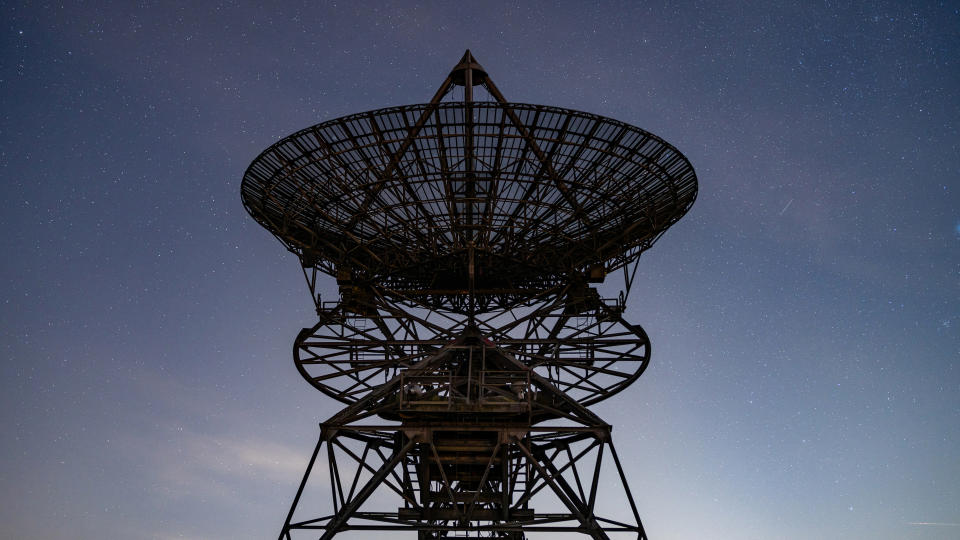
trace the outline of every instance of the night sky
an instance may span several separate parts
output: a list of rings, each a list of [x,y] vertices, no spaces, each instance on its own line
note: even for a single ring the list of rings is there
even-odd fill
[[[0,285],[0,419],[0,536],[7,538],[270,538],[278,533],[323,421],[340,408],[301,379],[290,357],[293,338],[316,318],[296,259],[244,212],[238,195],[242,173],[258,152],[293,131],[343,115],[386,106],[426,102],[468,47],[510,101],[547,104],[609,116],[656,133],[685,153],[699,174],[700,194],[691,211],[644,255],[625,318],[644,326],[652,339],[652,365],[632,387],[593,409],[610,423],[650,539],[960,538],[960,17],[957,4],[890,2],[770,2],[642,6],[638,3],[350,3],[274,8],[256,4],[210,3],[1,4],[0,11]]]

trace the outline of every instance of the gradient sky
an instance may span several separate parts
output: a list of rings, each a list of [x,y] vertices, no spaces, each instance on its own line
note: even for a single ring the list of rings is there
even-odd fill
[[[626,318],[645,327],[654,345],[651,366],[631,388],[594,409],[610,423],[650,539],[955,539],[960,537],[960,22],[957,3],[886,2],[618,3],[313,3],[288,7],[204,2],[0,4],[0,292],[0,419],[0,536],[7,538],[275,538],[317,437],[317,424],[339,408],[300,378],[289,356],[293,337],[316,319],[296,259],[244,212],[238,192],[242,173],[259,151],[293,131],[337,116],[385,106],[425,102],[468,47],[510,100],[571,108],[613,117],[659,134],[689,157],[700,178],[700,196],[690,212],[644,255]]]

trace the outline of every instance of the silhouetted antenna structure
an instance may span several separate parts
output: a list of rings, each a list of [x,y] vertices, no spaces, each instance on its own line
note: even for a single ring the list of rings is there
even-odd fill
[[[294,345],[295,366],[309,383],[346,407],[321,425],[321,434],[279,537],[331,537],[345,531],[415,531],[419,539],[469,536],[516,539],[574,531],[596,538],[646,537],[607,423],[586,408],[626,388],[642,374],[650,359],[650,343],[643,329],[622,319],[639,256],[691,208],[697,193],[696,174],[686,157],[654,134],[612,119],[561,108],[508,102],[468,50],[428,103],[373,110],[324,122],[290,135],[264,151],[251,163],[242,181],[242,201],[249,213],[300,259],[320,321],[299,333]],[[616,272],[624,277],[619,298],[606,299],[592,286]],[[339,302],[321,301],[319,273],[336,278]],[[485,90],[487,102],[474,99],[477,89]],[[318,498],[313,487],[329,492]]]

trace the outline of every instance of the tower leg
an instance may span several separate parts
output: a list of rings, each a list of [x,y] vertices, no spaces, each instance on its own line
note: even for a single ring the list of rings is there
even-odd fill
[[[321,449],[324,439],[323,434],[321,433],[302,479],[287,516],[282,530],[279,536],[278,540],[291,540],[289,531],[292,518],[295,511],[298,505],[304,489],[309,478],[318,455]]]
[[[373,475],[353,498],[346,503],[328,524],[321,540],[327,540],[333,537],[347,522],[374,491],[396,467],[416,442],[410,438],[402,448],[397,449],[394,453]]]

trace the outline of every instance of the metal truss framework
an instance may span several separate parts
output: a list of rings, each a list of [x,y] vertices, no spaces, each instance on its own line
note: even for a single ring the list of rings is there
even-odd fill
[[[601,538],[626,534],[635,539],[646,537],[619,458],[611,440],[610,426],[528,367],[475,332],[469,331],[412,367],[403,370],[321,425],[322,432],[279,538],[290,539],[318,534],[329,539],[339,532],[416,530],[419,538],[441,538],[454,533],[483,537],[521,539],[527,534],[569,532]],[[299,517],[296,508],[321,455],[325,453],[332,511],[321,516]],[[632,517],[625,521],[602,513],[597,503],[604,460],[614,466],[624,505]],[[403,505],[398,508],[376,508],[370,497],[380,490]],[[390,424],[365,424],[371,417],[398,414],[402,422]],[[530,418],[553,419],[535,427]],[[540,501],[555,511],[537,511]],[[616,491],[607,478],[603,492]]]
[[[469,318],[459,314],[422,310],[419,314],[408,308],[402,309],[392,305],[381,295],[370,294],[366,303],[338,303],[321,309],[319,322],[312,328],[303,330],[294,343],[294,360],[302,375],[320,391],[346,404],[353,403],[403,370],[415,365],[471,326],[507,352],[583,405],[589,405],[609,397],[623,389],[639,377],[648,365],[650,357],[650,342],[642,328],[623,321],[621,304],[587,294],[573,299],[568,294],[565,299]]]
[[[299,334],[293,346],[294,365],[311,385],[344,405],[344,409],[321,424],[321,434],[280,534],[280,540],[368,531],[409,531],[419,538],[482,537],[521,540],[529,536],[577,533],[597,539],[624,537],[647,539],[608,424],[587,408],[622,391],[642,374],[650,362],[650,342],[644,330],[622,318],[640,255],[691,208],[698,186],[692,166],[680,152],[653,134],[612,119],[568,109],[508,102],[468,50],[427,104],[380,109],[321,123],[285,138],[258,155],[244,175],[241,192],[247,212],[299,257],[320,320]],[[603,299],[593,286],[616,272],[623,271],[624,285],[617,299]],[[339,302],[325,303],[320,295],[320,273],[337,279]],[[308,499],[318,486],[327,493],[325,506]],[[486,90],[489,101],[475,101],[474,90]]]
[[[572,273],[588,272],[595,278],[629,265],[690,209],[697,195],[696,176],[688,160],[672,146],[651,133],[616,120],[567,109],[509,102],[468,51],[428,103],[370,111],[321,123],[288,136],[261,153],[246,171],[241,187],[242,201],[250,214],[302,259],[303,264],[346,282],[375,283],[438,308],[464,312],[498,310],[569,282]],[[474,101],[473,85],[487,90],[493,101]],[[464,89],[463,100],[442,101],[460,86]]]

